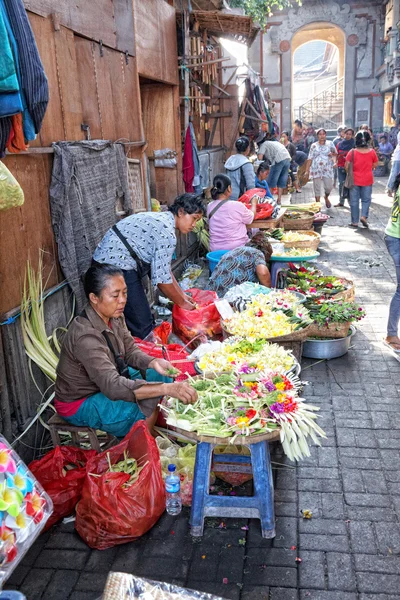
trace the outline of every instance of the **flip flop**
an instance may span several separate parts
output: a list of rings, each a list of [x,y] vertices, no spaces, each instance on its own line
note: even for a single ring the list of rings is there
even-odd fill
[[[400,346],[400,344],[398,343],[392,342],[388,342],[385,340],[383,340],[383,344],[391,350],[397,354],[400,354],[400,347],[397,349],[392,345],[395,344],[398,346]]]
[[[369,228],[369,225],[366,219],[362,217],[360,220],[361,224],[366,228]]]
[[[330,209],[332,206],[331,202],[329,200],[325,199],[325,204],[327,209]]]
[[[351,223],[347,225],[349,226],[349,227],[354,229],[358,229],[358,225],[356,225]]]

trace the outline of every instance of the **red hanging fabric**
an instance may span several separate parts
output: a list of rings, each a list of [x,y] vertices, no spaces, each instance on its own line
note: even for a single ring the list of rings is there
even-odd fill
[[[182,167],[183,176],[183,180],[185,185],[185,192],[189,193],[194,192],[193,181],[195,173],[194,163],[193,156],[193,150],[190,131],[190,127],[188,126],[186,131],[184,147],[184,153]]]

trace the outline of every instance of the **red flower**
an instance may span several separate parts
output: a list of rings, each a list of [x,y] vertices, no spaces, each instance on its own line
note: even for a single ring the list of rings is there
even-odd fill
[[[253,409],[248,409],[246,412],[246,416],[248,419],[252,419],[257,415],[257,411]]]
[[[331,283],[327,283],[325,286],[326,288],[331,289],[333,288],[333,284]]]
[[[25,496],[26,506],[26,512],[28,516],[32,516],[34,518],[34,522],[37,524],[42,520],[44,515],[43,508],[45,501],[38,493],[34,491],[35,492],[29,493]]]

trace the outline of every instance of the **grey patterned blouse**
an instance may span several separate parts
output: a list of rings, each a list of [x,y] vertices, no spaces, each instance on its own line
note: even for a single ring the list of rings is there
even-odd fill
[[[171,273],[171,260],[176,247],[176,240],[174,215],[170,212],[146,212],[129,216],[119,222],[117,226],[139,257],[144,261],[151,264],[151,279],[154,287],[160,283],[167,284],[172,282]],[[136,263],[124,245],[114,232],[110,229],[106,233],[94,252],[93,259],[100,263],[108,263],[125,270],[136,270]]]

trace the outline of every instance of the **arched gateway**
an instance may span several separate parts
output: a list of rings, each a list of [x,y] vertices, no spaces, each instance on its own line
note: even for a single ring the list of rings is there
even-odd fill
[[[382,2],[351,2],[347,4],[321,0],[304,2],[302,7],[297,7],[269,18],[265,32],[259,34],[251,49],[249,58],[251,66],[261,74],[263,85],[269,88],[271,96],[277,104],[277,113],[280,117],[280,126],[284,129],[290,129],[294,118],[298,117],[300,105],[295,95],[298,90],[298,77],[296,77],[295,60],[299,50],[307,44],[317,41],[325,42],[326,56],[322,59],[321,74],[324,69],[325,63],[329,63],[329,49],[333,46],[337,48],[336,65],[337,70],[336,85],[328,93],[332,106],[330,111],[326,109],[324,114],[320,115],[317,110],[321,110],[326,98],[318,97],[311,103],[304,102],[303,119],[318,126],[324,123],[320,122],[326,117],[325,128],[333,128],[338,120],[350,126],[357,126],[362,123],[368,123],[374,128],[380,128],[382,123],[383,107],[382,95],[379,93],[375,70],[380,64],[379,39],[383,37],[383,23]],[[312,100],[323,89],[318,91],[306,100]],[[313,51],[318,52],[314,45]]]

